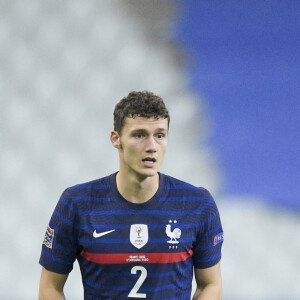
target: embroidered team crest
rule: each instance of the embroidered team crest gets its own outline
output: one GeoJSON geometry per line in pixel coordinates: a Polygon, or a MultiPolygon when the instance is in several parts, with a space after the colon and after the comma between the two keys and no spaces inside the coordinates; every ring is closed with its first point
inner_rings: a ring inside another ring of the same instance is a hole
{"type": "MultiPolygon", "coordinates": [[[[171,239],[167,241],[167,243],[174,244],[179,244],[179,241],[176,240],[181,238],[181,230],[178,228],[177,227],[172,230],[171,229],[171,225],[169,224],[167,225],[166,226],[166,231],[165,229],[166,235],[171,239]]],[[[175,225],[177,222],[177,220],[174,220],[175,225]]],[[[170,220],[169,223],[172,223],[172,220],[170,220]]]]}
{"type": "Polygon", "coordinates": [[[54,236],[54,229],[51,229],[49,225],[47,228],[43,242],[44,245],[49,248],[53,248],[52,247],[54,236]]]}
{"type": "Polygon", "coordinates": [[[144,224],[132,224],[130,230],[130,241],[132,245],[139,249],[146,245],[148,241],[148,226],[144,224]]]}

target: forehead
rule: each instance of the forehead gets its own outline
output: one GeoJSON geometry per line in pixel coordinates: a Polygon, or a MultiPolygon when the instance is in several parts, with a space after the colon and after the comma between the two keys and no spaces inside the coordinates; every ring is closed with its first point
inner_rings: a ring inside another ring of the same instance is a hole
{"type": "Polygon", "coordinates": [[[145,130],[147,131],[164,130],[168,131],[168,119],[161,118],[155,119],[157,118],[134,117],[136,118],[125,118],[124,121],[124,125],[122,131],[124,134],[124,131],[145,130]]]}

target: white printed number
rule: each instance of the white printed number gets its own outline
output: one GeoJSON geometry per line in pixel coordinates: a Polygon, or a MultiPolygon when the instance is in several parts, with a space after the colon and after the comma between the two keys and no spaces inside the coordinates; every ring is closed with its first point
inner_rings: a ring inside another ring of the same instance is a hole
{"type": "Polygon", "coordinates": [[[141,266],[136,266],[131,269],[131,274],[137,274],[137,271],[141,271],[141,275],[132,289],[129,294],[128,297],[137,298],[146,298],[146,293],[138,293],[138,291],[141,286],[145,280],[147,276],[147,269],[141,266]]]}

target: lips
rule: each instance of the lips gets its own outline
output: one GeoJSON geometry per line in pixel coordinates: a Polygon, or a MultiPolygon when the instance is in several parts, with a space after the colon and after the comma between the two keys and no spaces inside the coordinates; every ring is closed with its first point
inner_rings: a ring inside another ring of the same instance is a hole
{"type": "Polygon", "coordinates": [[[142,161],[146,163],[155,163],[156,161],[156,159],[152,157],[147,157],[142,160],[142,161]]]}
{"type": "Polygon", "coordinates": [[[155,164],[156,163],[156,159],[153,157],[147,157],[142,160],[142,165],[143,163],[144,167],[148,168],[152,168],[155,164]]]}

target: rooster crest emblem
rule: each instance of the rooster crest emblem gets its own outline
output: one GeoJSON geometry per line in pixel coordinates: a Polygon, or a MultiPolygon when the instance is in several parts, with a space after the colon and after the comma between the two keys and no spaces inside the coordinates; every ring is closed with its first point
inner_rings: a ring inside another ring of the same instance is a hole
{"type": "MultiPolygon", "coordinates": [[[[166,234],[170,239],[167,243],[173,244],[177,244],[180,242],[176,240],[181,237],[181,230],[179,228],[175,228],[172,232],[171,229],[171,225],[169,224],[167,225],[166,226],[166,231],[165,229],[166,234]]],[[[171,219],[169,222],[170,223],[172,223],[171,219]]],[[[175,223],[177,223],[176,219],[174,222],[175,223]]]]}

